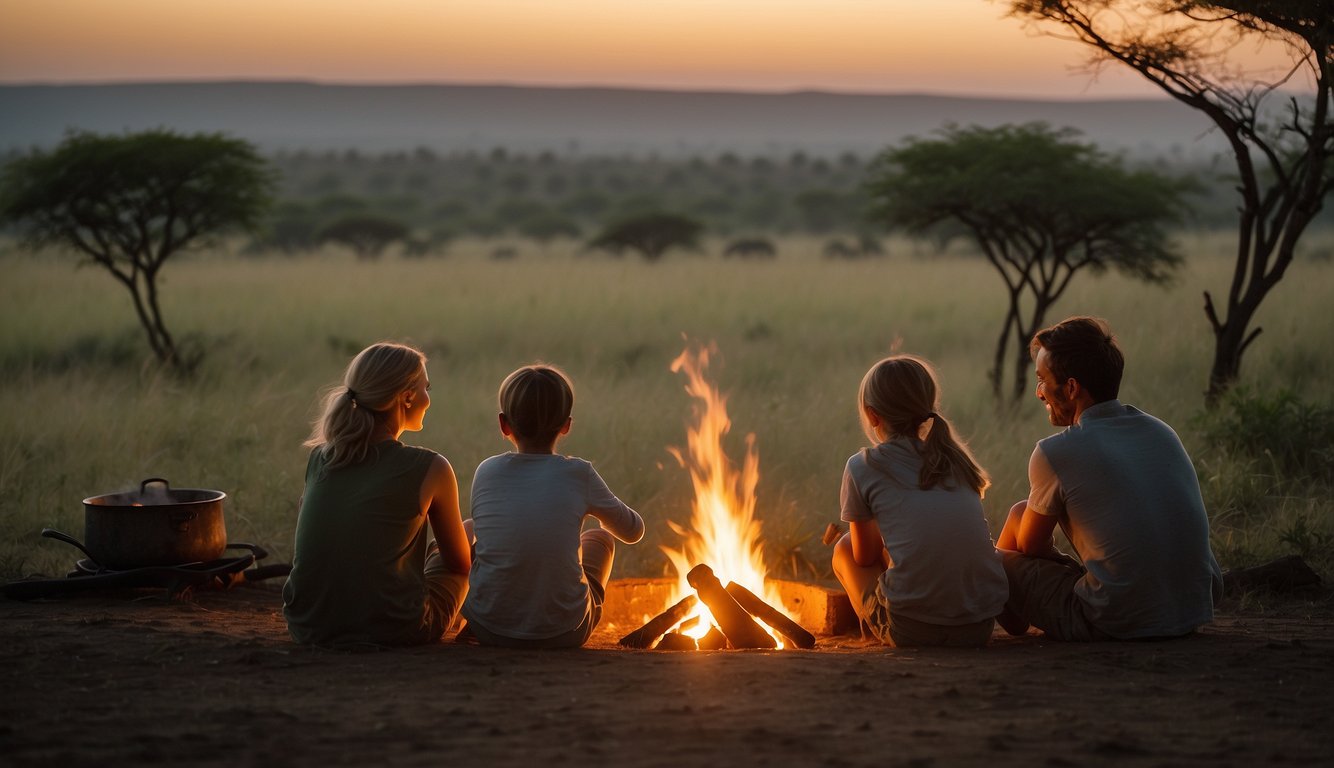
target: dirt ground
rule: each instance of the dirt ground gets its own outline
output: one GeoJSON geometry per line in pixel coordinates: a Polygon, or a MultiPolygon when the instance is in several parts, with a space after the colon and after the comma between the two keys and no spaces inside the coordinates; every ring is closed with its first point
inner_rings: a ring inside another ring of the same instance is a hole
{"type": "Polygon", "coordinates": [[[511,651],[447,644],[411,649],[340,652],[297,647],[286,636],[277,586],[268,582],[170,600],[161,591],[90,595],[27,603],[0,599],[0,647],[5,691],[0,696],[0,754],[7,766],[228,765],[555,765],[678,766],[711,765],[945,766],[966,765],[1092,766],[1105,765],[1186,766],[1329,765],[1334,762],[1334,596],[1327,590],[1292,597],[1224,603],[1214,623],[1192,637],[1174,641],[1073,645],[999,635],[982,650],[899,650],[870,645],[853,636],[823,638],[815,651],[660,652],[620,650],[605,632],[588,648],[571,651],[511,651]]]}

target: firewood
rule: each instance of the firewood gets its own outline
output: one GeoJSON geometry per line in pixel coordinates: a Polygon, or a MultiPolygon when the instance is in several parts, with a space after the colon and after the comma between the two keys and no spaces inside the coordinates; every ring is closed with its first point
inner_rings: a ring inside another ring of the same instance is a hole
{"type": "Polygon", "coordinates": [[[698,640],[697,645],[699,650],[721,650],[728,648],[728,642],[727,638],[717,626],[712,626],[707,634],[698,640]]]}
{"type": "Polygon", "coordinates": [[[654,647],[655,650],[696,650],[697,646],[696,641],[692,637],[675,632],[669,632],[662,636],[662,638],[654,647]]]}
{"type": "Polygon", "coordinates": [[[1261,565],[1237,569],[1230,569],[1222,573],[1226,594],[1262,588],[1275,592],[1285,592],[1320,583],[1321,579],[1298,555],[1291,555],[1261,565]]]}
{"type": "Polygon", "coordinates": [[[813,635],[742,585],[732,581],[725,589],[743,609],[777,631],[799,648],[806,649],[814,648],[816,640],[813,635]]]}
{"type": "Polygon", "coordinates": [[[626,635],[619,640],[618,644],[624,647],[642,649],[650,648],[658,638],[685,618],[694,608],[698,601],[696,595],[688,595],[663,612],[651,619],[638,629],[626,635]]]}
{"type": "Polygon", "coordinates": [[[778,644],[727,591],[707,564],[698,564],[687,575],[687,581],[695,589],[698,596],[708,607],[721,630],[726,636],[731,646],[738,649],[751,648],[774,649],[778,644]]]}
{"type": "Polygon", "coordinates": [[[837,523],[831,522],[826,528],[822,536],[822,543],[828,546],[834,545],[843,534],[842,528],[837,523]]]}

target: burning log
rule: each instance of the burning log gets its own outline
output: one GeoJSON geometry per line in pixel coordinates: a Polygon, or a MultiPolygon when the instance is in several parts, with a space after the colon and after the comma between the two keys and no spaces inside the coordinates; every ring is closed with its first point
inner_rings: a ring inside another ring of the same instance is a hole
{"type": "Polygon", "coordinates": [[[843,534],[842,528],[836,523],[830,522],[822,536],[822,543],[827,546],[833,546],[843,534]]]}
{"type": "Polygon", "coordinates": [[[816,640],[813,635],[742,585],[732,581],[725,589],[743,609],[780,633],[797,647],[804,649],[814,648],[816,640]]]}
{"type": "Polygon", "coordinates": [[[688,636],[675,632],[667,632],[662,638],[654,647],[655,650],[673,650],[682,651],[687,650],[692,651],[697,650],[697,645],[695,639],[688,636]]]}
{"type": "Polygon", "coordinates": [[[688,595],[681,600],[650,620],[638,629],[626,635],[619,640],[618,644],[624,647],[640,649],[650,648],[658,638],[688,616],[698,601],[695,595],[688,595]]]}
{"type": "Polygon", "coordinates": [[[717,626],[712,626],[707,634],[698,640],[697,644],[698,650],[721,650],[728,648],[728,642],[727,638],[717,626]]]}
{"type": "Polygon", "coordinates": [[[774,649],[778,644],[726,590],[708,565],[699,563],[687,573],[687,581],[696,591],[699,597],[707,606],[733,648],[755,648],[774,649]]]}

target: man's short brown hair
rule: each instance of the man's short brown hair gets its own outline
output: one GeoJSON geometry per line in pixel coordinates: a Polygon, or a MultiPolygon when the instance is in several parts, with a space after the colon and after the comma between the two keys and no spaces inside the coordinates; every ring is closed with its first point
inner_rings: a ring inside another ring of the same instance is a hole
{"type": "Polygon", "coordinates": [[[1039,349],[1045,349],[1048,354],[1048,364],[1056,381],[1061,384],[1072,378],[1090,393],[1095,403],[1117,399],[1124,366],[1124,357],[1106,321],[1098,318],[1077,315],[1038,332],[1030,344],[1030,350],[1035,358],[1039,349]]]}

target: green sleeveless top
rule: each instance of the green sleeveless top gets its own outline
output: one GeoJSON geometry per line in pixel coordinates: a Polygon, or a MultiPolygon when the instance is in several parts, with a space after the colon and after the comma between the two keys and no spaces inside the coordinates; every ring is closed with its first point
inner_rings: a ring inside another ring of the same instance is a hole
{"type": "Polygon", "coordinates": [[[429,535],[428,519],[421,508],[420,491],[426,473],[437,453],[390,440],[372,446],[365,461],[327,471],[322,449],[312,450],[306,471],[305,488],[297,524],[292,571],[284,587],[284,613],[291,636],[299,643],[332,644],[366,643],[403,644],[431,642],[426,615],[424,568],[429,535]]]}

